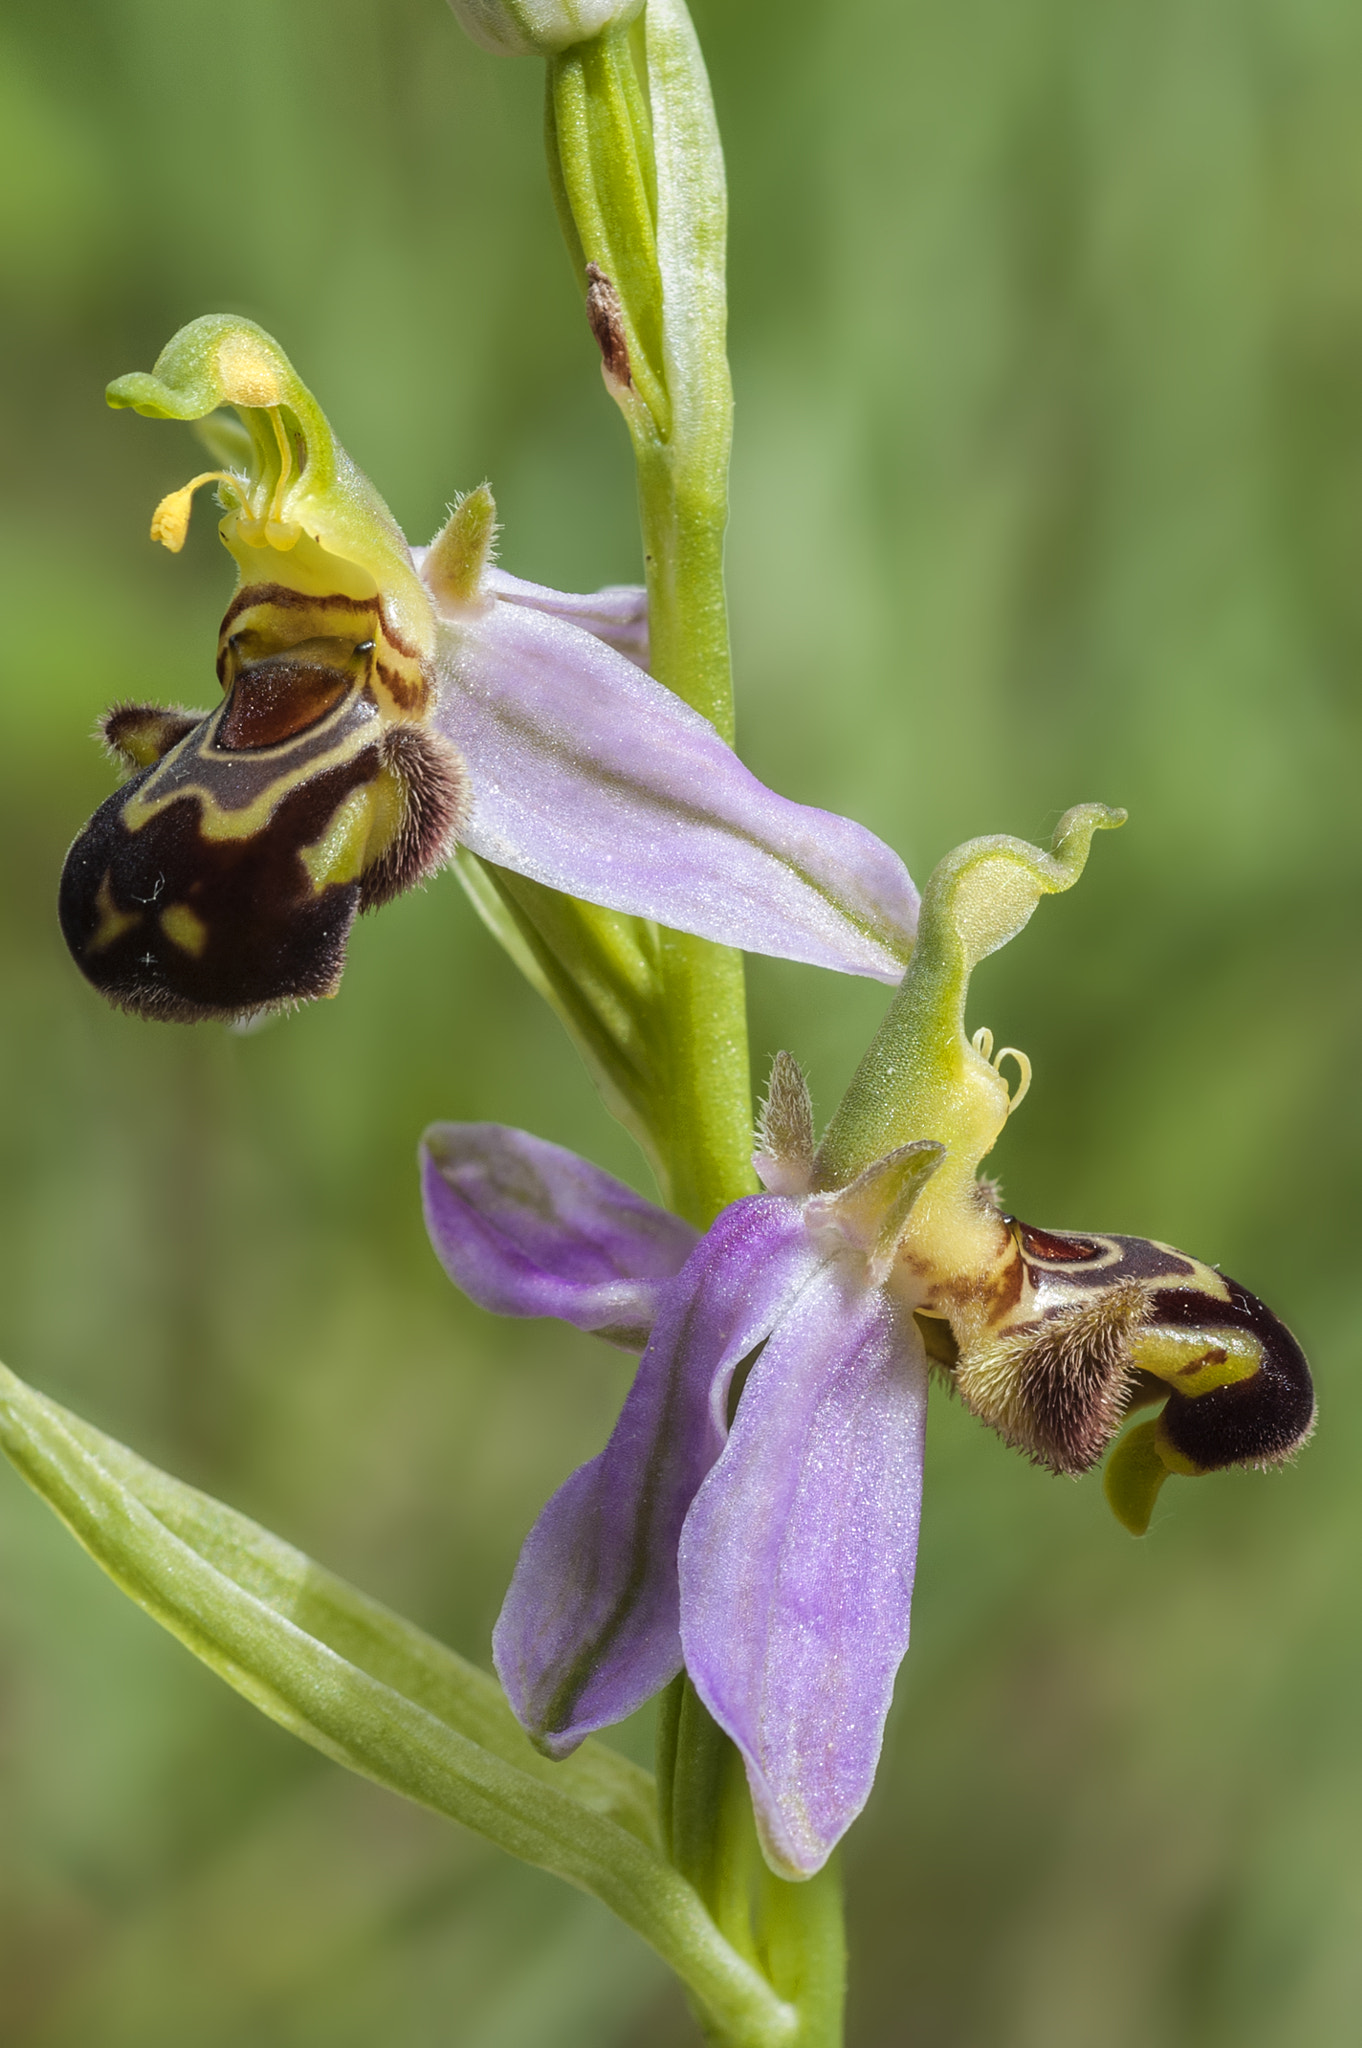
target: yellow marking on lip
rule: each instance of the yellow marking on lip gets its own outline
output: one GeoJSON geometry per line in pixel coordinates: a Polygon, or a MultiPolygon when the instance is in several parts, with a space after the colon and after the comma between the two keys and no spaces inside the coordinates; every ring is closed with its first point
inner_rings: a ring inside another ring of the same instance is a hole
{"type": "Polygon", "coordinates": [[[113,945],[141,921],[142,912],[124,912],[119,910],[113,898],[110,875],[106,870],[96,895],[95,906],[99,920],[94,933],[86,947],[87,953],[98,953],[113,945]]]}
{"type": "Polygon", "coordinates": [[[207,925],[187,904],[173,904],[161,913],[159,921],[163,933],[176,947],[197,959],[201,956],[207,944],[209,934],[207,925]]]}
{"type": "Polygon", "coordinates": [[[1251,1377],[1263,1364],[1263,1347],[1257,1336],[1247,1331],[1214,1328],[1212,1310],[1206,1329],[1157,1327],[1136,1332],[1131,1351],[1131,1363],[1175,1386],[1180,1394],[1192,1398],[1251,1377]]]}
{"type": "MultiPolygon", "coordinates": [[[[122,821],[127,831],[136,832],[176,801],[190,796],[199,802],[199,831],[204,839],[215,842],[248,839],[265,828],[284,799],[302,785],[347,762],[366,747],[375,747],[381,728],[378,715],[342,735],[335,747],[273,777],[248,806],[233,809],[219,804],[208,778],[203,783],[179,782],[163,794],[158,792],[156,774],[134,791],[123,807],[122,821]]],[[[212,745],[217,719],[196,744],[195,751],[212,766],[206,771],[209,778],[232,757],[216,752],[212,745]]]]}
{"type": "Polygon", "coordinates": [[[320,838],[300,849],[300,856],[317,895],[331,884],[346,884],[355,880],[363,868],[373,814],[371,788],[361,787],[350,794],[337,808],[320,838]]]}

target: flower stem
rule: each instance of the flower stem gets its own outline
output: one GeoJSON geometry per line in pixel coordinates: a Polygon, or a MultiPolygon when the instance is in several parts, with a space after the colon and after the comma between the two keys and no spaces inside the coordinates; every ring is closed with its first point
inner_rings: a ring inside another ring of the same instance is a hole
{"type": "MultiPolygon", "coordinates": [[[[665,1042],[666,1156],[672,1206],[701,1228],[706,1227],[723,1206],[756,1188],[751,1166],[752,1110],[742,955],[679,932],[659,933],[661,1004],[665,1042]]],[[[722,554],[726,505],[722,480],[718,492],[698,494],[670,451],[657,445],[639,450],[639,493],[648,589],[653,674],[732,738],[732,692],[722,554]]]]}
{"type": "MultiPolygon", "coordinates": [[[[703,61],[682,0],[651,0],[643,21],[568,50],[549,65],[546,127],[550,172],[570,254],[583,287],[593,275],[607,284],[623,370],[610,352],[606,379],[629,428],[636,460],[654,676],[733,739],[734,723],[723,561],[732,401],[725,345],[726,198],[722,159],[703,61]]],[[[670,1204],[700,1227],[755,1185],[749,1162],[752,1116],[742,959],[738,953],[666,930],[658,940],[658,1075],[649,1121],[670,1204]]]]}
{"type": "MultiPolygon", "coordinates": [[[[649,606],[652,673],[733,742],[734,722],[723,558],[733,406],[726,347],[726,192],[721,148],[703,59],[683,0],[650,0],[641,21],[566,52],[549,65],[546,127],[551,177],[573,265],[598,298],[592,315],[608,385],[629,428],[635,455],[649,606]]],[[[845,1967],[840,1881],[834,1865],[803,1885],[776,1878],[762,1857],[740,1754],[682,1676],[664,1698],[658,1742],[658,1787],[664,1842],[674,1866],[698,1890],[726,1941],[779,1995],[788,2048],[839,2048],[845,1967]]],[[[648,1118],[670,1203],[703,1229],[725,1205],[756,1189],[743,964],[740,954],[681,933],[659,932],[654,1042],[658,1068],[648,1118]]],[[[710,2004],[699,2015],[712,2040],[734,2041],[710,2004]]]]}
{"type": "Polygon", "coordinates": [[[798,2017],[790,2048],[840,2048],[845,1980],[845,1942],[840,1871],[836,1857],[812,1879],[795,1885],[774,1875],[762,1858],[740,1753],[707,1712],[684,1674],[664,1695],[659,1718],[657,1773],[663,1841],[673,1864],[694,1886],[732,1947],[759,1972],[798,2017]]]}

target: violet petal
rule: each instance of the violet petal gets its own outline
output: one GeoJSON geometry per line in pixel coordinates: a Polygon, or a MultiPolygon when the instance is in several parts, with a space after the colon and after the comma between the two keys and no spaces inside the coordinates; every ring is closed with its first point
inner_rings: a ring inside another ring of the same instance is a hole
{"type": "Polygon", "coordinates": [[[492,1641],[496,1667],[515,1713],[549,1755],[567,1755],[587,1733],[625,1718],[664,1685],[680,1667],[676,1551],[679,1532],[694,1494],[724,1444],[728,1387],[734,1369],[761,1341],[817,1265],[796,1204],[781,1197],[743,1198],[721,1214],[662,1297],[654,1333],[610,1439],[602,1454],[576,1471],[548,1502],[523,1547],[492,1641]]]}
{"type": "Polygon", "coordinates": [[[483,574],[483,587],[502,602],[522,605],[568,621],[607,643],[644,671],[649,667],[650,647],[647,589],[639,585],[613,585],[588,594],[564,593],[514,576],[496,566],[489,566],[483,574]]]}
{"type": "Polygon", "coordinates": [[[440,616],[437,660],[442,689],[436,720],[466,762],[473,791],[472,816],[460,838],[477,855],[579,898],[738,947],[895,982],[901,978],[916,927],[917,894],[898,856],[854,821],[789,802],[761,785],[706,720],[591,633],[538,609],[485,599],[440,616]]]}
{"type": "Polygon", "coordinates": [[[685,1665],[706,1707],[743,1751],[764,1849],[780,1874],[799,1878],[816,1872],[864,1803],[872,1784],[895,1675],[907,1647],[921,1492],[928,1372],[912,1317],[865,1283],[857,1261],[839,1260],[824,1267],[777,1324],[744,1389],[729,1443],[695,1499],[679,1545],[685,1665]]]}
{"type": "Polygon", "coordinates": [[[433,1247],[452,1280],[480,1306],[504,1315],[554,1316],[630,1348],[642,1350],[655,1317],[660,1286],[678,1273],[697,1241],[695,1229],[568,1150],[516,1129],[491,1123],[448,1123],[429,1127],[420,1150],[423,1205],[433,1247]]]}

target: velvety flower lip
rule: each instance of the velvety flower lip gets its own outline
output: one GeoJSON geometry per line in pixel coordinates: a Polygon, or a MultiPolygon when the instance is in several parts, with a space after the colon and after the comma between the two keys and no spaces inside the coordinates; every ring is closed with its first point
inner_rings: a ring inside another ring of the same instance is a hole
{"type": "Polygon", "coordinates": [[[644,1200],[621,1182],[565,1149],[513,1128],[488,1123],[434,1125],[425,1133],[420,1152],[423,1205],[431,1242],[452,1280],[481,1307],[507,1316],[553,1316],[631,1349],[642,1350],[656,1318],[660,1287],[681,1269],[699,1237],[688,1223],[644,1200]]]}

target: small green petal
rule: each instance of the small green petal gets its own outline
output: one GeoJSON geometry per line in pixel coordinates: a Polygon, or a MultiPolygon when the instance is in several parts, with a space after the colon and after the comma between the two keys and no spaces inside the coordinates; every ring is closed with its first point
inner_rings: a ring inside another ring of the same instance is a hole
{"type": "Polygon", "coordinates": [[[1160,1453],[1157,1439],[1158,1423],[1157,1419],[1141,1423],[1127,1433],[1108,1457],[1103,1483],[1106,1500],[1116,1518],[1132,1535],[1143,1536],[1147,1531],[1155,1502],[1170,1470],[1160,1453]]]}

